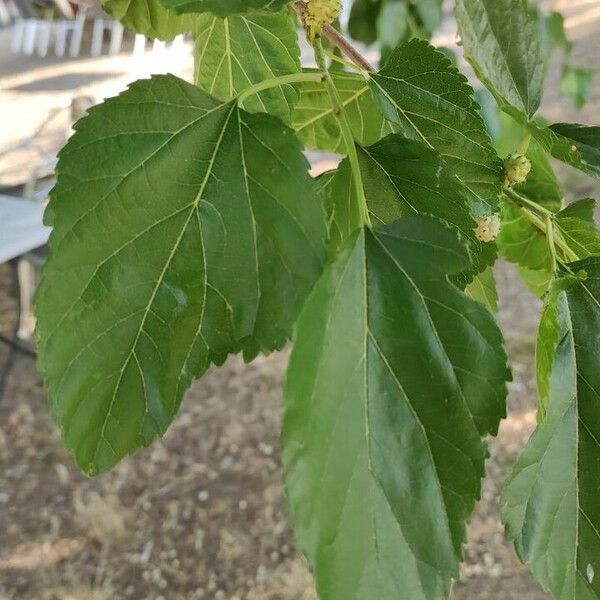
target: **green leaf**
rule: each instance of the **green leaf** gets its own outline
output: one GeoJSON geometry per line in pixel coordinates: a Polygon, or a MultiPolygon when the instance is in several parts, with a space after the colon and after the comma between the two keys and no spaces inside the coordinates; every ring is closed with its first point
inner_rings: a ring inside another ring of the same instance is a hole
{"type": "MultiPolygon", "coordinates": [[[[307,147],[322,150],[345,153],[344,141],[326,87],[318,82],[302,82],[295,85],[300,96],[292,115],[292,126],[307,147]]],[[[364,145],[372,144],[393,131],[392,125],[387,122],[371,95],[368,84],[362,76],[353,73],[335,72],[332,77],[341,99],[345,114],[356,141],[364,145]]]]}
{"type": "Polygon", "coordinates": [[[585,198],[573,202],[568,205],[557,214],[557,218],[563,219],[566,218],[576,218],[587,222],[593,225],[595,221],[594,212],[595,214],[596,202],[594,198],[585,198]]]}
{"type": "Polygon", "coordinates": [[[531,170],[525,182],[514,187],[515,191],[527,197],[542,206],[550,210],[555,211],[560,209],[564,200],[564,191],[552,167],[548,156],[539,143],[534,139],[532,139],[526,154],[531,163],[531,170]]]}
{"type": "Polygon", "coordinates": [[[256,11],[263,11],[276,12],[282,9],[285,5],[289,3],[289,0],[160,0],[166,8],[179,14],[184,13],[197,13],[210,12],[222,18],[232,15],[256,11]]]}
{"type": "Polygon", "coordinates": [[[495,314],[498,310],[498,297],[494,275],[492,267],[488,267],[481,273],[475,276],[472,281],[466,287],[464,291],[467,296],[482,303],[489,310],[495,314]]]}
{"type": "Polygon", "coordinates": [[[580,109],[585,105],[589,98],[592,89],[593,71],[582,68],[575,68],[568,65],[563,65],[561,76],[560,91],[562,95],[568,97],[571,101],[575,108],[580,109]]]}
{"type": "Polygon", "coordinates": [[[448,166],[470,192],[479,211],[487,215],[496,209],[504,178],[502,164],[492,147],[484,124],[472,95],[472,90],[465,79],[446,56],[422,40],[414,40],[396,49],[380,72],[371,76],[371,85],[374,96],[389,120],[399,124],[404,135],[422,142],[440,153],[448,166]]]}
{"type": "Polygon", "coordinates": [[[600,256],[600,232],[595,224],[593,215],[595,206],[595,199],[587,198],[572,203],[556,215],[556,225],[566,243],[572,251],[576,254],[578,258],[583,259],[592,256],[600,256]]]}
{"type": "Polygon", "coordinates": [[[546,66],[538,32],[538,19],[527,0],[456,0],[455,11],[465,56],[472,65],[479,78],[501,103],[509,104],[530,117],[534,115],[540,105],[546,66]]]}
{"type": "Polygon", "coordinates": [[[561,208],[564,198],[564,192],[562,186],[553,170],[548,156],[541,146],[532,138],[526,155],[531,163],[531,170],[525,182],[514,187],[514,190],[520,194],[524,195],[538,204],[552,211],[556,211],[561,208]]]}
{"type": "Polygon", "coordinates": [[[147,37],[163,40],[170,40],[182,33],[187,33],[194,28],[195,20],[193,16],[179,16],[168,10],[157,0],[102,0],[102,9],[118,20],[126,27],[147,37]]]}
{"type": "MultiPolygon", "coordinates": [[[[596,178],[600,178],[600,127],[561,123],[547,126],[537,120],[528,124],[529,130],[545,151],[557,159],[596,178]]],[[[524,120],[524,115],[513,115],[518,119],[524,120]]]]}
{"type": "Polygon", "coordinates": [[[563,14],[553,11],[545,19],[545,24],[548,35],[549,46],[551,50],[555,48],[561,48],[565,54],[569,54],[571,52],[573,45],[566,35],[564,20],[563,14]]]}
{"type": "Polygon", "coordinates": [[[181,398],[192,379],[201,375],[212,362],[221,363],[229,353],[243,350],[247,358],[282,346],[310,289],[320,274],[325,248],[325,225],[307,162],[292,131],[270,115],[246,113],[234,104],[217,101],[198,88],[171,76],[159,76],[133,84],[127,91],[91,110],[60,155],[57,184],[52,193],[48,216],[54,226],[50,242],[51,250],[37,298],[39,357],[51,404],[79,466],[91,475],[106,470],[125,456],[164,432],[177,411],[181,398]]]}
{"type": "Polygon", "coordinates": [[[559,123],[550,126],[550,130],[558,137],[558,142],[553,143],[551,150],[553,156],[596,177],[600,177],[600,126],[589,126],[576,124],[559,123]]]}
{"type": "Polygon", "coordinates": [[[405,2],[388,0],[383,3],[377,19],[377,34],[378,40],[381,46],[382,64],[385,62],[384,58],[388,56],[393,49],[399,44],[409,40],[411,33],[408,26],[409,12],[409,6],[405,2]]]}
{"type": "Polygon", "coordinates": [[[504,202],[501,207],[502,222],[499,236],[496,241],[498,248],[507,260],[532,270],[552,271],[552,262],[546,235],[532,226],[530,222],[521,215],[519,208],[508,202],[504,202]]]}
{"type": "Polygon", "coordinates": [[[443,0],[421,0],[416,3],[411,3],[412,7],[416,12],[419,17],[419,21],[423,32],[429,38],[443,21],[443,0]]]}
{"type": "MultiPolygon", "coordinates": [[[[197,16],[198,23],[195,50],[195,83],[220,100],[230,100],[249,87],[264,80],[300,71],[300,61],[295,16],[288,11],[274,14],[262,13],[228,17],[224,19],[208,14],[197,16]]],[[[289,122],[291,110],[299,95],[291,84],[262,91],[247,98],[243,107],[250,112],[269,112],[289,122]]]]}
{"type": "Polygon", "coordinates": [[[382,0],[354,0],[350,12],[348,24],[348,32],[352,38],[367,45],[374,43],[377,39],[377,21],[382,5],[382,0]]]}
{"type": "Polygon", "coordinates": [[[548,298],[545,302],[539,326],[535,351],[536,378],[538,395],[538,422],[542,423],[546,418],[548,402],[550,395],[552,370],[557,347],[560,342],[563,333],[559,324],[558,309],[557,303],[554,299],[548,298]]]}
{"type": "Polygon", "coordinates": [[[600,259],[595,258],[571,264],[572,271],[584,270],[588,274],[586,280],[561,281],[547,300],[557,306],[545,309],[544,318],[555,313],[560,336],[553,335],[549,355],[552,359],[546,415],[529,441],[506,484],[502,498],[502,511],[508,535],[514,539],[518,554],[547,592],[558,600],[597,600],[600,596],[600,508],[598,502],[598,490],[600,486],[600,470],[598,466],[600,431],[600,364],[598,358],[598,340],[600,336],[600,259]]]}
{"type": "Polygon", "coordinates": [[[530,292],[539,298],[543,298],[548,291],[551,284],[554,278],[554,273],[549,270],[533,270],[519,265],[517,269],[520,277],[526,285],[530,292]]]}
{"type": "MultiPolygon", "coordinates": [[[[357,208],[359,201],[356,188],[352,174],[352,169],[348,159],[344,159],[339,165],[337,169],[327,174],[320,187],[320,192],[323,199],[329,225],[329,255],[336,256],[341,245],[358,229],[363,227],[363,219],[357,208]]],[[[370,202],[367,197],[367,204],[370,202]]]]}
{"type": "Polygon", "coordinates": [[[468,255],[453,233],[431,217],[414,217],[401,220],[379,231],[359,230],[324,273],[306,303],[298,323],[285,388],[285,413],[282,438],[287,489],[298,540],[314,569],[319,597],[325,600],[436,600],[447,597],[451,577],[457,577],[465,526],[479,493],[486,451],[478,436],[487,431],[495,431],[504,411],[506,363],[499,330],[491,314],[481,304],[468,298],[447,280],[447,275],[468,269],[468,255]]]}
{"type": "MultiPolygon", "coordinates": [[[[372,146],[366,147],[356,146],[367,205],[374,225],[388,224],[400,218],[420,214],[429,214],[437,217],[456,227],[464,241],[469,245],[473,263],[473,274],[483,271],[487,265],[493,263],[496,257],[496,249],[494,244],[479,241],[475,234],[476,223],[470,213],[467,195],[463,187],[444,164],[438,153],[418,142],[404,138],[397,134],[392,134],[372,146]]],[[[338,225],[344,239],[361,224],[360,218],[349,211],[357,204],[353,197],[352,177],[348,159],[344,159],[339,167],[331,188],[334,210],[333,218],[338,225]]]]}

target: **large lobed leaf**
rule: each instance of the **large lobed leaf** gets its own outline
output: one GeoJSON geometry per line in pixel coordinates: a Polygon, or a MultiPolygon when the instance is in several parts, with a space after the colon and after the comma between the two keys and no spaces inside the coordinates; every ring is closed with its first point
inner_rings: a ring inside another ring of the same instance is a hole
{"type": "Polygon", "coordinates": [[[228,353],[243,350],[248,357],[283,346],[304,299],[319,274],[324,256],[325,223],[301,148],[292,131],[270,115],[245,113],[234,103],[220,102],[196,87],[169,75],[134,83],[129,90],[91,110],[60,155],[57,184],[52,193],[48,211],[54,227],[50,242],[51,251],[36,301],[40,364],[55,414],[80,467],[91,474],[107,469],[127,454],[163,433],[172,419],[191,380],[204,372],[211,361],[221,363],[228,353]]]}
{"type": "Polygon", "coordinates": [[[328,266],[309,298],[299,320],[285,388],[285,413],[282,438],[287,489],[298,540],[313,566],[321,600],[437,600],[446,596],[452,577],[457,577],[465,524],[478,497],[486,452],[479,435],[495,430],[504,413],[505,381],[508,375],[500,332],[491,314],[481,304],[466,297],[446,277],[468,267],[467,253],[453,232],[432,217],[405,218],[378,231],[358,230],[348,241],[336,260],[328,266]]]}
{"type": "Polygon", "coordinates": [[[502,498],[502,511],[508,535],[515,540],[517,552],[544,588],[557,600],[597,600],[600,596],[600,507],[598,503],[598,490],[600,486],[600,363],[598,355],[598,340],[600,336],[600,258],[591,258],[569,265],[574,272],[585,270],[587,278],[566,276],[555,285],[552,293],[548,296],[540,331],[544,357],[537,364],[544,372],[537,374],[545,383],[541,391],[547,394],[543,418],[516,464],[505,486],[502,498]]]}
{"type": "Polygon", "coordinates": [[[528,0],[457,0],[455,10],[460,35],[466,58],[470,61],[480,79],[491,91],[501,104],[508,104],[531,118],[540,106],[546,67],[538,30],[538,17],[529,4],[528,0]]]}
{"type": "Polygon", "coordinates": [[[385,67],[371,77],[371,86],[375,97],[387,118],[400,126],[402,133],[407,137],[420,141],[438,152],[470,193],[477,210],[480,214],[488,214],[496,209],[503,182],[502,164],[491,145],[490,139],[467,81],[446,56],[422,40],[414,40],[397,48],[386,62],[385,67]]]}
{"type": "MultiPolygon", "coordinates": [[[[256,12],[246,15],[233,16],[223,19],[210,14],[204,14],[197,17],[195,56],[195,83],[220,100],[230,100],[249,87],[264,80],[300,71],[300,61],[295,18],[288,10],[273,14],[256,12]]],[[[289,122],[291,109],[298,98],[296,90],[290,84],[265,90],[251,96],[244,102],[244,109],[253,112],[269,112],[289,122]]]]}

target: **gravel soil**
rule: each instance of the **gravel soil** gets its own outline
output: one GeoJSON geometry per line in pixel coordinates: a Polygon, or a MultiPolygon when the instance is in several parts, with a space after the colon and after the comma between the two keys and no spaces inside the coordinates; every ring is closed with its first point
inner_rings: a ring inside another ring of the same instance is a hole
{"type": "MultiPolygon", "coordinates": [[[[77,600],[140,599],[315,600],[307,565],[294,546],[293,536],[287,524],[278,447],[281,387],[288,351],[245,364],[235,357],[196,383],[185,397],[181,413],[164,439],[122,462],[115,470],[97,479],[89,480],[76,470],[48,413],[45,395],[33,361],[19,356],[0,408],[0,599],[77,600]]],[[[461,578],[454,590],[454,598],[544,599],[504,539],[496,505],[499,487],[534,425],[534,386],[531,361],[538,303],[521,288],[510,265],[500,265],[496,271],[503,294],[500,317],[504,325],[515,379],[510,385],[510,415],[490,445],[491,454],[483,495],[469,529],[469,541],[461,578]]],[[[5,332],[14,315],[8,268],[0,267],[0,322],[5,332]]]]}

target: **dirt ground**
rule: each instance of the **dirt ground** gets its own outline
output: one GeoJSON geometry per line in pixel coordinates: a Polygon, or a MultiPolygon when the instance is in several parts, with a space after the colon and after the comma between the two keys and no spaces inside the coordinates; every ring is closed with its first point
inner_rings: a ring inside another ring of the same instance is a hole
{"type": "MultiPolygon", "coordinates": [[[[122,462],[115,470],[97,479],[89,480],[76,470],[48,413],[45,396],[34,362],[19,356],[0,405],[0,600],[315,600],[313,585],[305,560],[297,553],[286,517],[286,506],[282,491],[278,441],[282,382],[288,351],[245,364],[235,357],[194,384],[184,400],[182,410],[164,439],[122,462]]],[[[498,492],[504,479],[535,424],[535,387],[532,364],[539,305],[521,286],[512,267],[502,263],[495,269],[501,296],[499,318],[505,335],[515,380],[510,384],[509,416],[502,424],[498,437],[490,441],[491,456],[482,497],[471,524],[461,577],[454,587],[454,600],[541,600],[546,598],[518,561],[504,537],[498,514],[498,492]]],[[[596,1],[546,2],[569,13],[572,37],[576,37],[575,63],[587,67],[599,62],[600,2],[596,1]]],[[[599,121],[600,77],[590,103],[581,114],[573,111],[551,91],[544,104],[544,115],[562,120],[599,121]]],[[[0,331],[9,332],[15,311],[8,266],[0,266],[0,331]]],[[[599,193],[598,186],[571,172],[563,171],[571,198],[599,193]]],[[[0,347],[0,365],[6,356],[5,348],[0,347]]],[[[553,69],[550,88],[557,77],[553,69]]]]}
{"type": "MultiPolygon", "coordinates": [[[[233,357],[224,368],[215,369],[188,392],[181,413],[164,439],[120,464],[113,472],[91,481],[76,471],[48,414],[40,379],[31,360],[19,357],[0,408],[0,599],[55,600],[166,599],[313,600],[315,596],[305,560],[295,550],[282,493],[278,441],[281,383],[287,356],[287,351],[246,365],[233,357]]],[[[480,599],[535,600],[544,598],[504,541],[497,508],[498,488],[534,425],[534,386],[531,361],[538,303],[521,289],[510,266],[501,264],[496,273],[503,291],[501,314],[515,378],[510,387],[510,417],[503,423],[498,438],[493,440],[483,496],[471,525],[462,576],[454,591],[454,599],[480,599]]],[[[0,269],[0,321],[5,331],[14,313],[7,267],[0,269]]]]}

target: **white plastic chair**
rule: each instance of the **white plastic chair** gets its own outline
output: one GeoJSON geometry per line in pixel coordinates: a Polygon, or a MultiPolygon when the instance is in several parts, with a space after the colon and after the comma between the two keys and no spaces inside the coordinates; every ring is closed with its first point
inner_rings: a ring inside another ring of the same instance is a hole
{"type": "Polygon", "coordinates": [[[71,33],[71,40],[69,48],[69,55],[76,58],[80,53],[86,14],[82,9],[73,20],[61,19],[54,23],[55,43],[54,51],[57,57],[63,57],[66,50],[68,34],[71,33]]]}
{"type": "Polygon", "coordinates": [[[100,56],[102,49],[104,33],[106,30],[110,31],[109,55],[118,54],[121,50],[124,28],[118,21],[101,17],[97,17],[94,21],[90,54],[94,57],[100,56]]]}
{"type": "Polygon", "coordinates": [[[27,55],[32,55],[34,52],[38,27],[41,23],[40,19],[32,18],[24,20],[22,39],[22,46],[20,50],[27,55]]]}
{"type": "Polygon", "coordinates": [[[60,19],[55,21],[33,18],[18,18],[13,25],[10,48],[13,53],[21,52],[27,55],[32,55],[36,52],[39,57],[45,57],[48,53],[52,37],[54,37],[54,51],[57,57],[64,57],[68,38],[70,33],[69,56],[76,57],[80,55],[85,19],[85,14],[82,10],[75,19],[60,19]]]}
{"type": "Polygon", "coordinates": [[[52,21],[46,20],[42,20],[37,24],[36,35],[36,47],[37,55],[44,58],[47,54],[53,27],[52,21]]]}
{"type": "Polygon", "coordinates": [[[15,21],[12,27],[12,33],[11,38],[10,49],[12,53],[17,53],[21,51],[23,39],[25,24],[25,20],[19,16],[15,21]]]}

